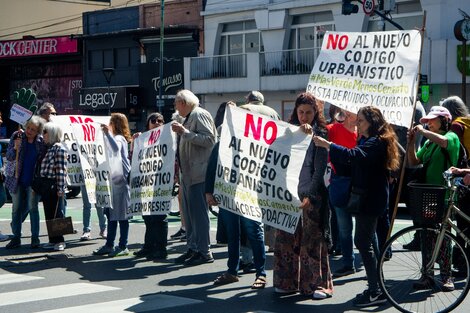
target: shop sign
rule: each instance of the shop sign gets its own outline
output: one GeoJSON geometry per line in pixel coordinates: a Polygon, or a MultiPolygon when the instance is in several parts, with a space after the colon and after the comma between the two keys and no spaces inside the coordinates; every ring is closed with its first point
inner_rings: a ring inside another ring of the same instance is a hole
{"type": "Polygon", "coordinates": [[[82,88],[73,92],[73,108],[83,110],[97,110],[120,109],[132,108],[138,105],[139,100],[137,87],[111,87],[109,88],[82,88]]]}
{"type": "Polygon", "coordinates": [[[32,56],[49,55],[65,54],[78,52],[78,48],[77,39],[72,39],[69,37],[66,36],[62,37],[55,37],[25,40],[0,41],[0,58],[8,58],[32,56]]]}

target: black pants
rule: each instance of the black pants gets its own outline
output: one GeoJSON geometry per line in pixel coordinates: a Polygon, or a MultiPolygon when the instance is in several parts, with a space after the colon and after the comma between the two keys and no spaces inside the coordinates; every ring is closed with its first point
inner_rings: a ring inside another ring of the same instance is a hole
{"type": "MultiPolygon", "coordinates": [[[[45,220],[50,220],[56,218],[63,218],[64,215],[58,204],[59,199],[55,187],[51,192],[41,195],[43,203],[45,215],[45,220]]],[[[64,242],[64,236],[59,236],[53,237],[49,236],[49,243],[57,243],[64,242]]],[[[63,201],[63,197],[61,197],[60,200],[63,201]]]]}
{"type": "Polygon", "coordinates": [[[144,242],[144,246],[143,248],[153,252],[162,251],[166,251],[168,231],[168,223],[166,215],[145,215],[143,217],[146,227],[144,242]]]}

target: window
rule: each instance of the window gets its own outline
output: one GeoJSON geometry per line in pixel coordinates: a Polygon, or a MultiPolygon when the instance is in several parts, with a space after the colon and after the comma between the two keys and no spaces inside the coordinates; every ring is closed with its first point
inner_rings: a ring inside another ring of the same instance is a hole
{"type": "Polygon", "coordinates": [[[246,21],[227,23],[223,25],[220,43],[219,52],[220,55],[231,54],[239,54],[249,52],[259,52],[264,50],[260,33],[257,29],[255,21],[251,20],[252,21],[246,21]]]}

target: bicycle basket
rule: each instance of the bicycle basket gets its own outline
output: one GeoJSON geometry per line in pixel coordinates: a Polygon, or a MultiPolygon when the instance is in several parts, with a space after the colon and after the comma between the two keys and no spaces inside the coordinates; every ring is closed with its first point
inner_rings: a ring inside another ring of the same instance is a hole
{"type": "Polygon", "coordinates": [[[415,224],[422,226],[432,226],[441,222],[445,211],[445,204],[446,188],[443,186],[410,182],[408,185],[409,191],[409,202],[411,215],[415,224]]]}

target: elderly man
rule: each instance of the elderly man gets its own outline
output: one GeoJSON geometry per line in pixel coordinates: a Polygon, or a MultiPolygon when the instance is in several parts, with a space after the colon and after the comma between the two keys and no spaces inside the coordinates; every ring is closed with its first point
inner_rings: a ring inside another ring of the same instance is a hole
{"type": "Polygon", "coordinates": [[[217,137],[217,131],[210,113],[199,106],[199,100],[190,90],[181,90],[176,94],[175,107],[181,116],[185,118],[183,123],[174,122],[171,129],[178,134],[178,156],[181,173],[180,186],[182,190],[182,208],[186,229],[188,250],[182,255],[175,259],[175,263],[184,264],[188,266],[214,262],[210,247],[210,223],[205,195],[205,177],[208,160],[217,137]]]}
{"type": "Polygon", "coordinates": [[[51,120],[51,115],[57,115],[57,113],[53,104],[48,102],[46,102],[38,109],[36,114],[43,118],[44,119],[48,122],[52,121],[51,120]]]}
{"type": "Polygon", "coordinates": [[[239,106],[252,112],[258,113],[269,117],[276,120],[280,120],[280,117],[278,113],[272,108],[268,106],[264,105],[264,97],[262,93],[258,91],[251,91],[246,97],[246,104],[239,106]]]}

